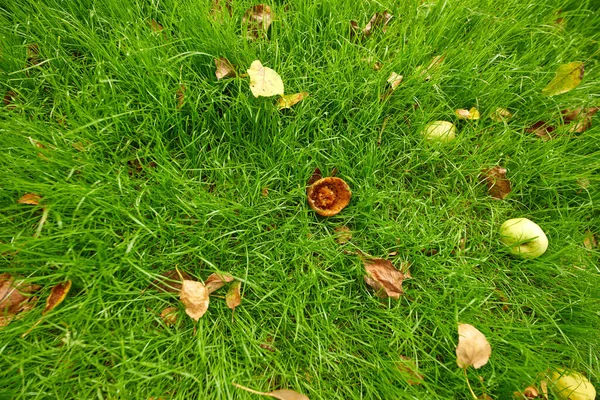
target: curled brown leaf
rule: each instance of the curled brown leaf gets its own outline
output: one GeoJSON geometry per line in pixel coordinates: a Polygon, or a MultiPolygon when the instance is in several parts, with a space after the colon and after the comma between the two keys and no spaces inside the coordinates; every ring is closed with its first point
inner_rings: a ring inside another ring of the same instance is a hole
{"type": "Polygon", "coordinates": [[[205,281],[205,285],[208,292],[210,294],[224,286],[225,284],[233,281],[235,279],[231,275],[227,274],[216,273],[212,273],[205,281]]]}
{"type": "Polygon", "coordinates": [[[367,37],[371,35],[374,29],[380,26],[382,27],[382,32],[386,32],[388,23],[393,17],[393,15],[387,11],[377,12],[372,16],[370,20],[362,31],[363,34],[367,37]]]}
{"type": "Polygon", "coordinates": [[[562,110],[562,114],[564,122],[568,124],[575,123],[572,125],[570,125],[569,132],[574,133],[581,133],[589,129],[592,125],[592,119],[595,114],[600,110],[600,107],[592,107],[590,108],[584,108],[568,109],[562,110]]]}
{"type": "Polygon", "coordinates": [[[379,297],[385,297],[387,296],[398,300],[404,293],[402,286],[403,281],[411,276],[410,275],[407,270],[405,273],[395,268],[391,262],[387,260],[379,258],[372,258],[361,256],[367,274],[364,278],[365,282],[374,289],[375,289],[379,297]]]}
{"type": "Polygon", "coordinates": [[[226,297],[226,303],[229,308],[233,310],[241,304],[241,292],[240,294],[241,286],[241,281],[234,281],[230,286],[227,292],[226,297]]]}
{"type": "Polygon", "coordinates": [[[488,193],[493,197],[501,200],[505,198],[512,190],[511,186],[511,182],[506,177],[507,170],[500,166],[496,166],[490,169],[482,171],[482,179],[485,181],[488,188],[488,193]]]}
{"type": "Polygon", "coordinates": [[[303,100],[309,96],[309,92],[301,92],[299,93],[292,94],[280,96],[277,100],[277,109],[280,110],[290,108],[296,104],[303,100]]]}
{"type": "Polygon", "coordinates": [[[190,280],[183,280],[180,293],[180,300],[184,305],[186,314],[191,317],[194,321],[198,321],[203,316],[207,310],[209,305],[209,293],[203,283],[190,280]]]}
{"type": "Polygon", "coordinates": [[[2,273],[0,276],[0,326],[5,326],[19,313],[29,310],[28,304],[33,302],[33,298],[32,295],[40,289],[39,285],[25,283],[23,280],[17,280],[11,275],[7,273],[2,273]]]}
{"type": "Polygon", "coordinates": [[[550,126],[547,122],[543,121],[538,121],[524,130],[528,133],[533,133],[540,138],[545,141],[551,140],[553,138],[550,134],[556,129],[554,126],[550,126]]]}
{"type": "Polygon", "coordinates": [[[47,299],[45,308],[42,313],[45,314],[53,309],[60,304],[64,300],[70,289],[72,284],[73,283],[69,280],[58,284],[53,287],[49,296],[47,299]]]}
{"type": "Polygon", "coordinates": [[[261,37],[265,37],[272,22],[272,12],[270,6],[263,4],[259,4],[249,8],[245,13],[242,21],[246,29],[246,38],[252,40],[257,39],[261,37]]]}
{"type": "Polygon", "coordinates": [[[177,319],[177,311],[178,311],[177,307],[167,307],[161,311],[160,316],[164,323],[168,326],[172,326],[176,323],[177,319]]]}
{"type": "Polygon", "coordinates": [[[236,77],[237,75],[235,68],[227,58],[223,57],[218,57],[220,58],[215,58],[215,62],[216,68],[215,74],[218,80],[228,77],[236,77]]]}
{"type": "Polygon", "coordinates": [[[24,195],[17,201],[20,204],[35,205],[39,205],[41,198],[42,197],[38,195],[33,193],[29,193],[24,195]]]}

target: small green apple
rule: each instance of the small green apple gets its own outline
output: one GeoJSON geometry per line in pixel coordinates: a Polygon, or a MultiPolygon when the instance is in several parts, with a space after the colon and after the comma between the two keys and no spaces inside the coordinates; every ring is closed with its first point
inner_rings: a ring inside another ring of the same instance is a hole
{"type": "Polygon", "coordinates": [[[576,372],[572,371],[567,372],[565,369],[557,369],[552,375],[552,379],[554,383],[553,391],[554,391],[559,400],[594,400],[596,397],[596,392],[594,387],[586,377],[576,372]]]}
{"type": "Polygon", "coordinates": [[[456,128],[453,123],[446,121],[435,121],[430,123],[425,126],[421,133],[428,141],[435,142],[446,143],[452,141],[456,136],[456,128]]]}
{"type": "Polygon", "coordinates": [[[534,222],[526,218],[516,218],[505,221],[500,228],[500,240],[506,245],[510,247],[510,253],[525,258],[535,258],[541,255],[547,250],[548,244],[548,240],[542,229],[534,222]]]}

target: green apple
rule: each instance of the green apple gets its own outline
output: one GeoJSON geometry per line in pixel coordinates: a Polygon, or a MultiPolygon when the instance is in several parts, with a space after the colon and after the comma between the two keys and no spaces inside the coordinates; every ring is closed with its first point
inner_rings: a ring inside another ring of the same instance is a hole
{"type": "Polygon", "coordinates": [[[425,126],[421,133],[428,141],[435,142],[446,143],[452,141],[456,136],[456,129],[453,123],[446,121],[435,121],[430,123],[425,126]]]}
{"type": "Polygon", "coordinates": [[[516,218],[505,221],[500,228],[500,240],[506,245],[510,247],[510,253],[524,258],[535,258],[541,255],[547,250],[548,244],[548,240],[543,230],[534,222],[526,218],[516,218]]]}
{"type": "Polygon", "coordinates": [[[596,397],[596,392],[594,387],[586,377],[576,372],[572,371],[567,372],[565,369],[557,369],[552,375],[552,379],[554,383],[553,390],[559,400],[594,400],[596,397]]]}

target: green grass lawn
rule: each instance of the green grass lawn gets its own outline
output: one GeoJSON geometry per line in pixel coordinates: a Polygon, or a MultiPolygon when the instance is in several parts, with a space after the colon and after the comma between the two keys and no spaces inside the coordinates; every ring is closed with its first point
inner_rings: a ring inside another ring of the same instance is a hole
{"type": "Polygon", "coordinates": [[[600,374],[600,250],[584,247],[585,232],[600,233],[600,122],[577,136],[561,125],[560,109],[598,105],[600,18],[597,0],[492,0],[432,1],[280,0],[270,4],[275,17],[267,39],[251,41],[242,37],[242,16],[254,2],[233,1],[232,16],[216,23],[210,15],[211,2],[182,0],[41,1],[0,1],[0,139],[0,270],[43,286],[38,305],[0,332],[0,399],[258,399],[232,385],[232,381],[264,392],[287,387],[317,399],[472,399],[462,371],[456,364],[457,323],[471,323],[487,336],[493,350],[489,364],[468,374],[475,393],[505,400],[535,381],[539,372],[565,366],[585,374],[597,387],[600,374]],[[148,288],[160,274],[176,268],[204,281],[211,272],[228,272],[242,281],[243,300],[232,318],[221,289],[197,325],[186,315],[177,295],[148,288]],[[215,57],[226,57],[243,73],[255,59],[281,74],[287,93],[310,92],[310,97],[288,110],[278,111],[270,98],[253,98],[246,78],[215,79],[215,57]],[[305,184],[317,166],[326,175],[335,167],[354,192],[350,205],[334,217],[320,218],[307,206],[305,184]],[[511,257],[499,241],[498,228],[507,218],[526,217],[541,225],[551,242],[547,253],[533,261],[511,257]],[[401,300],[379,299],[362,279],[366,272],[357,251],[413,265],[401,300]],[[580,87],[552,98],[540,94],[560,64],[585,60],[586,73],[580,87]],[[514,191],[503,201],[492,198],[478,176],[482,168],[506,166],[514,191]],[[456,122],[458,139],[445,145],[426,144],[418,131],[434,119],[456,122]],[[367,40],[351,40],[348,21],[356,20],[362,29],[373,13],[387,9],[394,15],[385,34],[379,28],[367,40]],[[66,280],[74,282],[67,299],[22,338],[40,317],[51,287],[66,280]],[[523,130],[541,119],[559,127],[547,142],[523,130]],[[457,121],[453,110],[475,106],[482,112],[479,121],[457,121]],[[442,53],[446,57],[426,81],[416,68],[442,53]],[[380,100],[392,70],[405,79],[386,101],[380,100]],[[410,385],[404,357],[410,358],[424,378],[421,385],[410,385]],[[158,315],[167,306],[179,306],[177,324],[168,327],[158,315]],[[515,114],[508,122],[493,122],[488,115],[499,106],[515,114]],[[352,230],[351,242],[338,245],[334,229],[345,225],[352,230]],[[26,192],[42,196],[42,206],[17,204],[26,192]],[[165,27],[160,33],[152,30],[152,19],[165,27]]]}

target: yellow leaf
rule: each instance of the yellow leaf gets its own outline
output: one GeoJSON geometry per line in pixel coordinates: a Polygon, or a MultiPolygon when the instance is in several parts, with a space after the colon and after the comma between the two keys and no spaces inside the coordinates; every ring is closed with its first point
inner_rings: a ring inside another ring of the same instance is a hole
{"type": "Polygon", "coordinates": [[[459,343],[456,349],[457,363],[460,368],[466,368],[471,365],[477,369],[481,367],[487,363],[491,355],[491,347],[486,338],[481,332],[471,325],[467,324],[458,324],[459,343]]]}
{"type": "Polygon", "coordinates": [[[65,281],[65,282],[58,284],[51,289],[51,293],[47,299],[45,308],[43,312],[45,314],[53,309],[61,303],[65,298],[69,291],[71,287],[72,282],[69,280],[65,281]]]}
{"type": "Polygon", "coordinates": [[[277,109],[279,110],[289,108],[306,98],[309,95],[308,92],[302,92],[288,95],[284,95],[277,100],[277,109]]]}
{"type": "Polygon", "coordinates": [[[241,282],[237,281],[232,283],[227,292],[226,297],[226,303],[229,308],[233,310],[239,305],[241,304],[241,293],[240,295],[241,282]]]}
{"type": "Polygon", "coordinates": [[[190,280],[183,280],[180,294],[180,298],[185,307],[186,314],[196,321],[204,315],[208,308],[209,304],[209,293],[203,283],[190,280]]]}
{"type": "Polygon", "coordinates": [[[459,120],[460,119],[475,120],[480,119],[480,114],[477,108],[473,107],[469,110],[463,109],[457,109],[455,112],[459,120]]]}
{"type": "Polygon", "coordinates": [[[554,382],[553,390],[559,400],[594,400],[596,397],[596,391],[594,387],[588,379],[580,373],[572,371],[567,371],[563,369],[557,369],[557,371],[552,373],[552,379],[554,382]]]}
{"type": "Polygon", "coordinates": [[[259,60],[254,60],[247,72],[250,78],[250,89],[255,97],[270,97],[275,95],[279,95],[283,96],[284,92],[284,86],[281,77],[272,69],[263,66],[259,60]]]}
{"type": "Polygon", "coordinates": [[[573,89],[579,85],[584,75],[584,63],[579,61],[565,64],[559,66],[554,77],[542,91],[542,94],[548,96],[552,96],[565,93],[573,89]]]}

